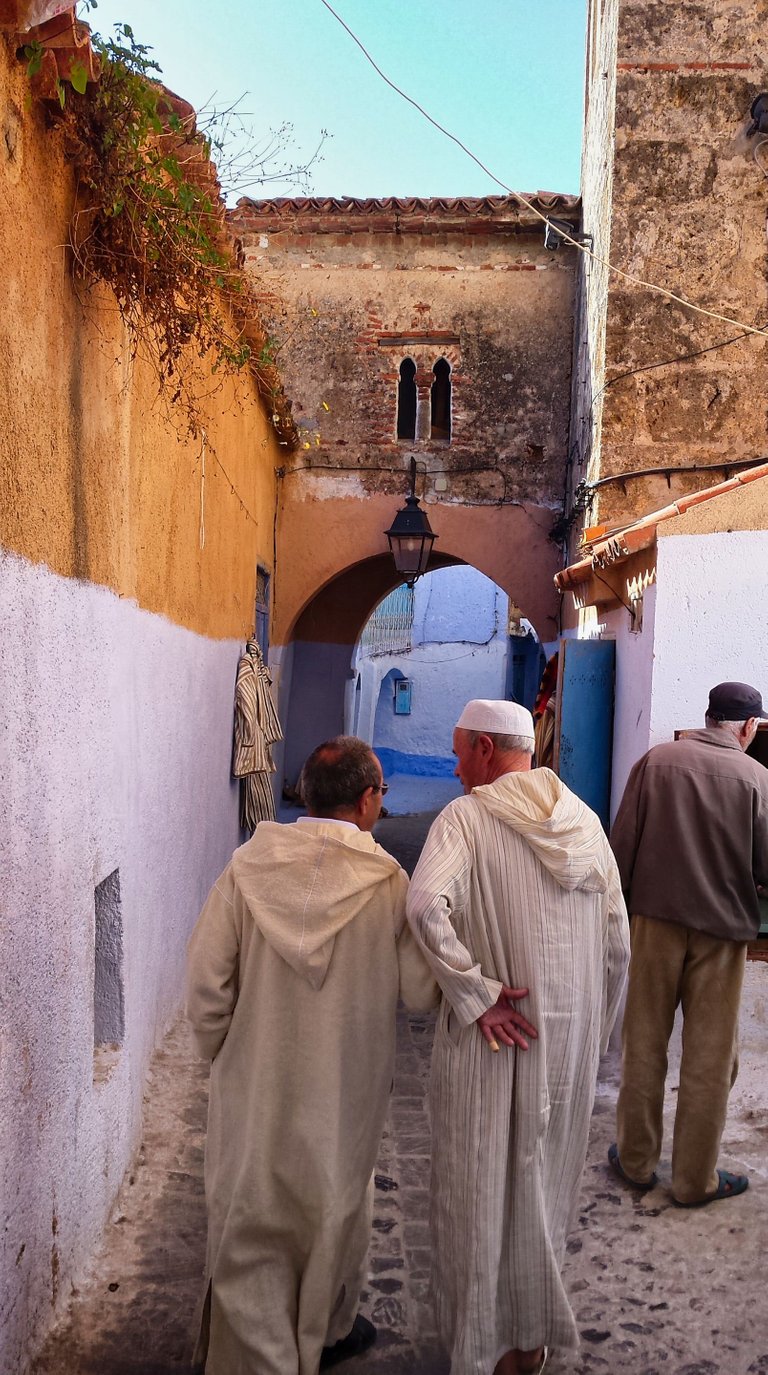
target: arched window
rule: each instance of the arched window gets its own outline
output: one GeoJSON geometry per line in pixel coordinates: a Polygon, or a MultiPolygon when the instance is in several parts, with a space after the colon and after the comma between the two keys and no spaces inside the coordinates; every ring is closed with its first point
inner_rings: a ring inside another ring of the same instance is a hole
{"type": "Polygon", "coordinates": [[[416,432],[417,392],[415,380],[416,366],[413,360],[406,357],[402,362],[399,371],[400,377],[398,389],[397,430],[398,439],[414,440],[416,432]]]}
{"type": "Polygon", "coordinates": [[[445,358],[440,358],[433,367],[434,380],[431,387],[431,438],[449,442],[451,435],[451,395],[450,366],[445,358]]]}

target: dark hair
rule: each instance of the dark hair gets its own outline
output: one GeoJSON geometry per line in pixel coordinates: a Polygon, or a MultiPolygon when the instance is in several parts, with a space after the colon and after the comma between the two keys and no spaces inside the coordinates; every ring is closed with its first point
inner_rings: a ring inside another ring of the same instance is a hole
{"type": "Polygon", "coordinates": [[[353,808],[367,787],[377,788],[381,781],[379,767],[370,746],[360,739],[350,736],[338,736],[321,744],[310,754],[303,767],[297,788],[306,806],[319,816],[353,808]]]}

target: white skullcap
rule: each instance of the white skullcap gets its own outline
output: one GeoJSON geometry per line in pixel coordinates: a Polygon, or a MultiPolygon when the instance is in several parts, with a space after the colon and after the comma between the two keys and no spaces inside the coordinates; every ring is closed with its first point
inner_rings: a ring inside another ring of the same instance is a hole
{"type": "Polygon", "coordinates": [[[521,705],[513,702],[479,699],[474,699],[465,706],[456,724],[457,728],[484,733],[523,736],[533,740],[534,736],[533,718],[530,712],[521,705]]]}

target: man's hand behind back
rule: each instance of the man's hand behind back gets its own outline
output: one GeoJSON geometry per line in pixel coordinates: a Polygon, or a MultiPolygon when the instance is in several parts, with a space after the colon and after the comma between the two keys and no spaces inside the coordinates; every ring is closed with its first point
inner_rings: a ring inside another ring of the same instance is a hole
{"type": "Polygon", "coordinates": [[[516,1046],[522,1050],[527,1050],[529,1046],[526,1036],[535,1040],[538,1034],[534,1026],[521,1014],[512,1007],[512,1002],[527,997],[529,989],[516,989],[503,985],[497,1002],[476,1020],[482,1034],[494,1051],[500,1050],[499,1042],[511,1047],[516,1046]]]}

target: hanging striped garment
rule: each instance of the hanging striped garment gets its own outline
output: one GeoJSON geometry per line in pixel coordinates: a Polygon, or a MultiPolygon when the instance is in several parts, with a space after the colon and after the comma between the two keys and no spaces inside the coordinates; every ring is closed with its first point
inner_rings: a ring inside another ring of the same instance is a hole
{"type": "Polygon", "coordinates": [[[234,741],[232,774],[241,779],[240,810],[240,825],[251,832],[260,820],[273,820],[275,815],[273,795],[269,777],[275,770],[271,755],[271,744],[283,738],[271,691],[271,677],[264,663],[258,641],[250,639],[238,666],[235,695],[234,741]]]}

